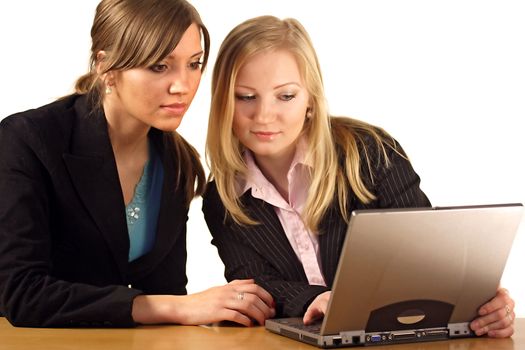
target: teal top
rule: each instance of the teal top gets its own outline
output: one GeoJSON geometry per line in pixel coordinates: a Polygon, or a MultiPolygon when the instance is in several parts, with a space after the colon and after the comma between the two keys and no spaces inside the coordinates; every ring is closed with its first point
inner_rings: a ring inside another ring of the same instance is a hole
{"type": "Polygon", "coordinates": [[[130,262],[144,255],[150,251],[154,245],[157,227],[163,181],[163,168],[161,159],[154,146],[149,144],[149,158],[144,167],[143,173],[139,182],[136,186],[134,196],[132,200],[126,207],[126,215],[130,246],[128,260],[130,262]]]}

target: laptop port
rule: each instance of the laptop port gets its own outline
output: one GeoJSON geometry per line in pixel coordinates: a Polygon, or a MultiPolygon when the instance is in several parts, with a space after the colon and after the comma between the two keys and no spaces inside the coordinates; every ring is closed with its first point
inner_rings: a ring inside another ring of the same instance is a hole
{"type": "Polygon", "coordinates": [[[446,337],[448,336],[448,331],[446,330],[429,330],[428,332],[427,330],[425,335],[431,337],[437,337],[441,336],[446,337]]]}
{"type": "Polygon", "coordinates": [[[380,342],[382,339],[381,335],[377,334],[375,334],[370,336],[370,342],[380,342]]]}
{"type": "Polygon", "coordinates": [[[416,338],[416,333],[414,332],[395,332],[397,333],[392,333],[393,339],[394,341],[399,340],[406,340],[416,338]]]}
{"type": "Polygon", "coordinates": [[[333,338],[333,345],[341,345],[342,343],[342,338],[338,337],[340,338],[333,338]]]}

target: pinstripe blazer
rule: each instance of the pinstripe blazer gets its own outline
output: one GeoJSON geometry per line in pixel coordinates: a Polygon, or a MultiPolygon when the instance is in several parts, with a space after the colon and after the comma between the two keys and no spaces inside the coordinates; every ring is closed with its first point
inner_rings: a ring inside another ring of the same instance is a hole
{"type": "MultiPolygon", "coordinates": [[[[321,269],[328,287],[309,285],[303,268],[284,232],[273,206],[252,196],[250,190],[243,194],[241,200],[249,216],[261,224],[250,226],[242,226],[225,217],[225,209],[220,199],[214,182],[209,182],[203,201],[203,212],[210,231],[213,237],[212,242],[217,248],[225,267],[225,276],[227,280],[253,278],[275,298],[277,317],[302,315],[312,300],[318,295],[327,290],[332,286],[346,231],[347,225],[340,212],[336,197],[325,214],[319,228],[319,245],[321,261],[321,269]]],[[[373,167],[373,182],[363,164],[362,173],[366,184],[376,196],[376,200],[366,205],[360,202],[351,189],[348,204],[348,210],[380,208],[423,207],[431,204],[419,186],[420,179],[413,169],[409,161],[389,148],[390,165],[386,168],[372,139],[366,135],[364,145],[360,145],[360,154],[364,154],[365,146],[373,167]]],[[[341,159],[345,156],[340,153],[341,159]]]]}

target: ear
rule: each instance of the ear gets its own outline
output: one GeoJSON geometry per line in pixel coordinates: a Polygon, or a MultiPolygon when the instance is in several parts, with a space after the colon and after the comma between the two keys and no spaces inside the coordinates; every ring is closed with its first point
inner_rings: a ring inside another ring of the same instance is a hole
{"type": "Polygon", "coordinates": [[[312,108],[311,107],[307,107],[305,117],[307,119],[311,119],[313,114],[312,112],[312,108]]]}
{"type": "Polygon", "coordinates": [[[96,73],[100,75],[103,70],[103,63],[106,57],[106,55],[105,51],[101,50],[97,52],[96,59],[96,73]]]}
{"type": "Polygon", "coordinates": [[[104,62],[106,58],[106,52],[102,50],[97,53],[96,60],[96,71],[102,81],[108,86],[113,86],[114,84],[114,76],[113,71],[103,72],[105,71],[104,62]]]}

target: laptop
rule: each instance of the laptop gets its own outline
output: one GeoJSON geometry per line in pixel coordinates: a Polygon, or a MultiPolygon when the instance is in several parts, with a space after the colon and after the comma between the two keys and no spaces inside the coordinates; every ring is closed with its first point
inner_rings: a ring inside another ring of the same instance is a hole
{"type": "Polygon", "coordinates": [[[523,205],[518,203],[476,206],[365,210],[356,211],[352,213],[325,316],[318,324],[305,326],[300,318],[288,318],[267,320],[265,326],[267,330],[303,342],[325,348],[404,343],[449,339],[476,336],[469,328],[469,322],[476,318],[478,308],[495,296],[515,236],[523,215],[523,205]]]}

